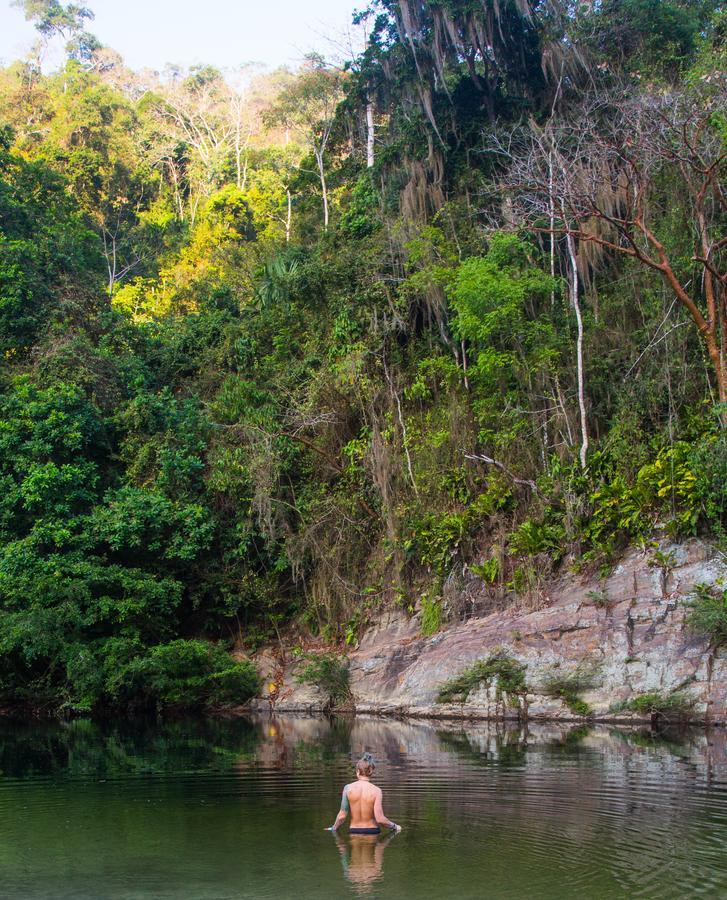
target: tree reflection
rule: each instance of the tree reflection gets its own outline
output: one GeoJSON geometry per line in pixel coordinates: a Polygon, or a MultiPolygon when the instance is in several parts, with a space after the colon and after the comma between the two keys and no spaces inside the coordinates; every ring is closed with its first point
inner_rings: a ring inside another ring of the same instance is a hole
{"type": "Polygon", "coordinates": [[[109,722],[92,722],[85,718],[70,721],[22,724],[15,721],[0,721],[0,772],[15,779],[51,775],[104,777],[123,774],[152,774],[206,769],[225,769],[244,758],[253,757],[262,738],[259,726],[247,720],[188,719],[165,721],[140,719],[109,722]]]}

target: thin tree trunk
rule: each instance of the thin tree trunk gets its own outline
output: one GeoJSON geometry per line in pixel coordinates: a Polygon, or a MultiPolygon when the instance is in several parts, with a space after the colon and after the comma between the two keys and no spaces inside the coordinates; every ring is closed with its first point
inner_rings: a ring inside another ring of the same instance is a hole
{"type": "Polygon", "coordinates": [[[367,131],[367,168],[373,168],[375,160],[375,148],[374,144],[375,136],[373,105],[369,99],[366,109],[367,131]]]}
{"type": "Polygon", "coordinates": [[[322,191],[324,216],[324,230],[328,230],[329,219],[328,196],[323,161],[323,152],[316,150],[315,155],[319,170],[319,174],[322,191]]]}
{"type": "Polygon", "coordinates": [[[235,147],[236,169],[236,184],[239,190],[241,187],[241,147],[239,130],[239,126],[235,134],[235,147]]]}
{"type": "Polygon", "coordinates": [[[579,295],[577,262],[574,239],[571,232],[566,232],[566,238],[570,264],[570,276],[569,280],[570,292],[570,299],[575,312],[577,323],[577,385],[580,415],[581,435],[580,460],[582,469],[586,468],[589,443],[586,412],[583,355],[584,331],[579,295]]]}
{"type": "Polygon", "coordinates": [[[413,471],[412,462],[408,445],[408,435],[399,396],[392,386],[392,389],[397,407],[398,416],[402,432],[402,441],[406,458],[409,477],[415,494],[418,498],[419,494],[413,471]]]}
{"type": "MultiPolygon", "coordinates": [[[[555,207],[553,193],[553,162],[552,151],[549,155],[549,184],[548,188],[549,194],[548,202],[549,210],[550,240],[550,273],[554,283],[555,277],[555,207]]],[[[551,287],[551,307],[555,307],[555,287],[551,287]]]]}
{"type": "Polygon", "coordinates": [[[109,296],[112,297],[114,285],[116,278],[117,261],[116,244],[116,240],[114,235],[111,239],[112,247],[112,263],[109,282],[109,296]]]}
{"type": "Polygon", "coordinates": [[[285,224],[285,236],[286,244],[290,242],[291,227],[292,219],[292,200],[289,188],[286,189],[287,201],[287,212],[285,224]]]}
{"type": "Polygon", "coordinates": [[[462,339],[460,343],[462,356],[463,376],[464,385],[466,390],[469,391],[470,387],[468,377],[468,361],[467,357],[465,341],[462,339]]]}
{"type": "Polygon", "coordinates": [[[565,439],[568,446],[571,447],[574,445],[573,437],[564,396],[562,390],[558,376],[556,371],[554,375],[554,381],[556,392],[557,403],[561,410],[565,424],[566,431],[565,434],[561,431],[565,439]]]}

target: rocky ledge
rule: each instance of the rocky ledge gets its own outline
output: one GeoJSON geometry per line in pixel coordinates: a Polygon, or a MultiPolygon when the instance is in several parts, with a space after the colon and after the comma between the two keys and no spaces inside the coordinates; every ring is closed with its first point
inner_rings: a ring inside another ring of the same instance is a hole
{"type": "MultiPolygon", "coordinates": [[[[727,649],[714,649],[708,638],[685,627],[686,603],[696,585],[727,586],[727,560],[714,547],[696,540],[662,547],[659,552],[630,550],[605,580],[573,576],[551,583],[535,609],[515,605],[450,627],[430,637],[421,637],[418,620],[394,610],[366,632],[358,648],[348,654],[352,700],[357,712],[423,717],[501,719],[588,719],[625,722],[652,718],[652,712],[644,707],[631,712],[624,708],[649,695],[686,701],[678,716],[705,724],[727,724],[727,649]],[[441,685],[494,654],[509,658],[524,667],[524,689],[509,695],[496,676],[473,687],[464,702],[440,703],[436,699],[441,685]]],[[[281,710],[321,710],[327,702],[318,689],[295,682],[295,660],[276,668],[269,652],[258,659],[266,679],[275,681],[274,699],[259,704],[281,710]]]]}

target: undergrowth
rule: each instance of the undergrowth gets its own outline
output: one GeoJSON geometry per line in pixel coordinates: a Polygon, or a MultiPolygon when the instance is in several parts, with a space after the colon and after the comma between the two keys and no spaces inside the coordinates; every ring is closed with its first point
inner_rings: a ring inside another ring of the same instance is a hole
{"type": "Polygon", "coordinates": [[[484,684],[489,685],[496,679],[498,698],[503,695],[516,696],[523,695],[527,690],[525,679],[526,667],[503,652],[491,654],[487,659],[477,661],[473,665],[442,685],[437,694],[437,703],[466,702],[469,694],[484,684]]]}
{"type": "Polygon", "coordinates": [[[348,667],[344,658],[334,653],[308,653],[301,655],[308,662],[296,675],[296,682],[314,685],[327,697],[327,707],[332,708],[346,701],[350,696],[350,676],[348,667]]]}
{"type": "Polygon", "coordinates": [[[590,666],[582,665],[569,672],[562,672],[556,668],[544,677],[539,690],[547,696],[562,700],[573,714],[581,716],[589,716],[593,712],[590,706],[582,699],[581,694],[595,687],[598,679],[596,670],[590,666]]]}
{"type": "Polygon", "coordinates": [[[420,629],[423,636],[430,636],[436,633],[441,626],[442,620],[442,609],[440,597],[430,597],[425,594],[422,598],[422,608],[420,629]]]}
{"type": "Polygon", "coordinates": [[[651,692],[638,695],[614,705],[611,709],[612,712],[629,711],[666,719],[686,719],[694,706],[694,699],[681,692],[675,692],[668,694],[657,692],[651,692]]]}
{"type": "Polygon", "coordinates": [[[720,646],[727,643],[727,589],[723,590],[716,589],[700,582],[695,586],[693,594],[687,603],[688,611],[685,621],[686,625],[694,631],[708,634],[714,646],[720,646]]]}

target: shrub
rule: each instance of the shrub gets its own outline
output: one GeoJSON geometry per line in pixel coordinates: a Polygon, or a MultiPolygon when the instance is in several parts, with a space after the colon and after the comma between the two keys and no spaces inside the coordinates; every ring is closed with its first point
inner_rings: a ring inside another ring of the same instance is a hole
{"type": "Polygon", "coordinates": [[[612,481],[603,485],[591,494],[592,513],[585,530],[586,538],[597,549],[610,550],[615,543],[644,536],[653,528],[653,521],[647,516],[647,505],[641,493],[634,487],[626,483],[622,477],[616,476],[612,481]]]}
{"type": "Polygon", "coordinates": [[[469,531],[466,513],[450,513],[442,515],[430,515],[418,523],[414,529],[412,538],[404,542],[405,549],[416,553],[421,564],[441,575],[450,567],[452,558],[469,531]]]}
{"type": "Polygon", "coordinates": [[[422,603],[421,626],[420,626],[422,635],[426,636],[430,636],[436,633],[440,629],[442,618],[442,612],[441,601],[439,597],[430,597],[424,594],[421,599],[422,603]]]}
{"type": "Polygon", "coordinates": [[[490,557],[478,565],[471,565],[470,568],[472,572],[483,580],[486,584],[491,585],[496,583],[500,575],[501,569],[499,560],[495,557],[490,557]]]}
{"type": "Polygon", "coordinates": [[[709,635],[710,639],[715,646],[720,646],[727,643],[727,590],[717,590],[705,584],[701,583],[696,585],[693,594],[687,602],[688,611],[684,622],[691,630],[709,635]]]}
{"type": "Polygon", "coordinates": [[[668,525],[669,530],[675,535],[694,535],[701,508],[701,502],[697,487],[697,480],[692,469],[690,458],[691,445],[683,441],[678,441],[674,445],[660,451],[653,462],[642,467],[637,476],[637,482],[644,491],[647,499],[656,507],[671,514],[668,525]]]}
{"type": "Polygon", "coordinates": [[[304,683],[313,685],[323,692],[327,699],[326,707],[331,708],[347,700],[350,696],[350,674],[345,659],[334,653],[305,653],[303,658],[308,661],[296,677],[297,683],[304,683]]]}
{"type": "Polygon", "coordinates": [[[611,712],[629,711],[667,719],[671,718],[685,719],[694,707],[694,700],[683,693],[677,692],[666,694],[658,692],[653,692],[638,695],[613,707],[611,712]]]}
{"type": "Polygon", "coordinates": [[[543,679],[540,688],[541,692],[547,696],[562,700],[572,713],[585,717],[591,714],[592,710],[580,695],[595,686],[597,682],[597,672],[593,667],[582,664],[569,672],[562,672],[555,668],[543,679]]]}
{"type": "Polygon", "coordinates": [[[522,695],[527,691],[525,679],[525,666],[503,652],[493,654],[486,659],[475,662],[472,666],[441,686],[437,694],[437,703],[466,702],[468,695],[483,683],[489,685],[497,678],[497,694],[522,695]]]}
{"type": "Polygon", "coordinates": [[[518,555],[534,556],[543,553],[547,553],[556,561],[562,556],[565,538],[565,530],[563,526],[529,520],[524,522],[511,534],[509,544],[511,553],[518,555]]]}
{"type": "Polygon", "coordinates": [[[607,608],[611,602],[607,592],[602,589],[600,590],[591,590],[586,593],[586,597],[596,606],[600,608],[607,608]]]}
{"type": "Polygon", "coordinates": [[[725,480],[727,473],[727,442],[711,434],[695,447],[682,440],[661,449],[652,460],[640,467],[633,485],[619,474],[597,488],[590,496],[592,511],[585,532],[593,548],[610,551],[630,540],[643,540],[650,534],[659,518],[665,521],[667,531],[675,537],[696,534],[700,518],[716,535],[723,537],[727,495],[725,480]]]}
{"type": "Polygon", "coordinates": [[[236,661],[220,646],[201,640],[178,639],[166,644],[161,644],[150,648],[120,668],[109,672],[108,687],[121,700],[128,691],[128,702],[136,702],[136,698],[143,697],[147,705],[154,705],[158,708],[169,707],[192,708],[223,703],[244,703],[259,692],[260,684],[258,672],[250,661],[236,661]]]}
{"type": "Polygon", "coordinates": [[[721,428],[717,434],[711,434],[702,439],[693,450],[690,461],[695,478],[695,491],[700,500],[703,516],[709,529],[723,541],[727,538],[727,434],[721,428]]]}

